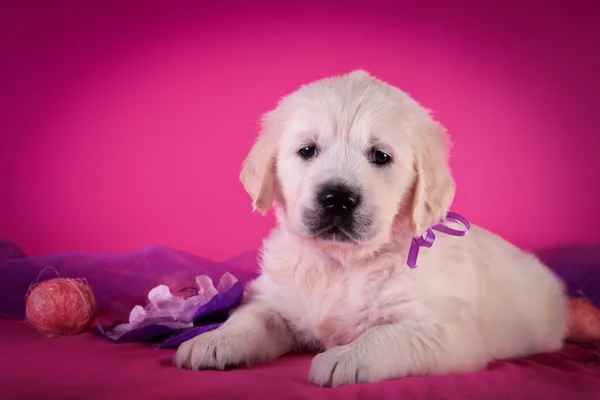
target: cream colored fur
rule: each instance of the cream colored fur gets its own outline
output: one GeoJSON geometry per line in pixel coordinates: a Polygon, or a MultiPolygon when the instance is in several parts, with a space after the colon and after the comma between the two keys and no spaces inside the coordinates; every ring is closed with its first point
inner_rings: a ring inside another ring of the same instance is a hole
{"type": "Polygon", "coordinates": [[[194,369],[222,369],[274,359],[292,351],[319,351],[312,363],[308,380],[316,385],[329,386],[380,381],[418,375],[458,373],[480,370],[491,360],[523,356],[560,349],[566,332],[566,298],[560,281],[535,258],[476,225],[466,237],[454,237],[439,233],[432,249],[421,249],[416,270],[405,265],[411,239],[445,216],[454,198],[454,184],[447,162],[447,138],[444,131],[421,106],[404,93],[359,70],[349,74],[317,81],[284,98],[275,110],[266,114],[261,135],[244,163],[241,178],[257,210],[264,212],[274,206],[280,223],[263,245],[262,274],[250,286],[249,298],[221,328],[199,336],[181,345],[174,360],[178,366],[194,369]],[[338,243],[311,237],[303,223],[302,211],[311,209],[317,187],[333,178],[363,188],[363,211],[373,219],[360,242],[338,243]],[[394,159],[387,168],[376,168],[365,156],[374,144],[385,149],[394,159]],[[309,163],[297,156],[298,149],[310,142],[318,144],[321,153],[309,163]]]}

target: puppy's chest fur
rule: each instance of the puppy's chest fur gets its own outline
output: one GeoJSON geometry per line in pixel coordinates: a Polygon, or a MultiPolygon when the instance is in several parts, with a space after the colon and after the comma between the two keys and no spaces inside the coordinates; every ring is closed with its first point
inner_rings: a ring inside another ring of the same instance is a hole
{"type": "Polygon", "coordinates": [[[263,259],[263,274],[255,283],[254,288],[265,302],[285,319],[301,344],[308,350],[320,350],[350,343],[368,329],[376,325],[393,322],[399,318],[398,311],[399,305],[409,301],[409,293],[398,290],[397,266],[392,262],[377,268],[367,265],[342,265],[334,261],[326,262],[309,257],[291,256],[287,254],[285,258],[267,253],[263,259]]]}

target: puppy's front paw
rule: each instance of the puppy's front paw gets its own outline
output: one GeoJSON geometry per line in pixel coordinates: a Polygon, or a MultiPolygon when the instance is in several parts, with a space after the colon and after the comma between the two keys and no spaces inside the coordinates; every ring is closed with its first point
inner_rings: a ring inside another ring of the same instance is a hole
{"type": "Polygon", "coordinates": [[[180,345],[174,358],[174,362],[178,367],[183,368],[196,370],[207,369],[215,369],[222,370],[246,365],[248,361],[248,351],[250,344],[246,341],[242,335],[236,334],[234,330],[220,328],[213,331],[207,332],[187,341],[180,345]]]}
{"type": "Polygon", "coordinates": [[[332,387],[336,387],[349,384],[360,383],[368,383],[375,382],[389,378],[385,370],[385,361],[377,362],[372,355],[366,352],[362,351],[360,347],[354,344],[335,347],[315,356],[312,362],[309,375],[309,381],[314,384],[321,386],[332,387]]]}

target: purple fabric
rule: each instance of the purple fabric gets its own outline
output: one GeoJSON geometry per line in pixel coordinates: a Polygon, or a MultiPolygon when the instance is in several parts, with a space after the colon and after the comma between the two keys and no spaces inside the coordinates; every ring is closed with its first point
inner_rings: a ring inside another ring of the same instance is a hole
{"type": "Polygon", "coordinates": [[[17,259],[26,257],[25,253],[16,245],[12,243],[5,240],[0,239],[0,261],[10,259],[17,259]]]}
{"type": "Polygon", "coordinates": [[[598,308],[600,308],[600,245],[573,245],[541,250],[536,252],[537,257],[553,270],[565,283],[570,296],[575,297],[585,297],[589,300],[598,308]]]}
{"type": "MultiPolygon", "coordinates": [[[[197,309],[193,317],[194,327],[182,329],[177,329],[161,324],[155,324],[147,325],[131,330],[113,341],[117,343],[142,342],[149,341],[161,341],[156,348],[162,348],[175,347],[187,340],[201,334],[217,328],[228,318],[229,312],[240,304],[243,298],[244,288],[240,282],[236,282],[231,288],[223,293],[219,293],[213,297],[210,301],[197,309]]],[[[109,338],[106,331],[99,325],[99,330],[102,335],[109,338]]]]}
{"type": "MultiPolygon", "coordinates": [[[[0,317],[18,319],[25,318],[25,297],[32,284],[59,276],[72,278],[79,277],[85,278],[96,294],[101,312],[99,318],[101,326],[108,327],[127,321],[129,314],[135,305],[148,303],[147,296],[150,289],[161,284],[167,285],[173,293],[194,286],[196,275],[206,275],[212,278],[214,282],[225,272],[230,272],[243,283],[256,277],[256,268],[240,268],[230,262],[218,263],[191,254],[161,246],[152,246],[135,252],[118,254],[94,254],[68,253],[28,258],[23,257],[15,258],[14,245],[8,242],[0,242],[0,255],[11,254],[0,261],[0,317]]],[[[245,265],[249,266],[248,257],[252,257],[252,252],[246,256],[245,265]]]]}
{"type": "MultiPolygon", "coordinates": [[[[226,373],[208,371],[193,373],[172,367],[173,350],[153,351],[152,347],[133,344],[114,345],[86,334],[58,339],[47,339],[21,322],[0,319],[0,343],[3,347],[0,365],[0,391],[3,398],[113,398],[176,399],[205,397],[210,398],[259,398],[354,399],[363,398],[394,399],[398,398],[507,399],[593,399],[598,398],[600,372],[595,351],[569,345],[561,352],[493,363],[487,370],[471,374],[419,377],[367,385],[353,385],[333,390],[312,387],[305,382],[312,357],[308,355],[295,355],[282,358],[276,361],[226,373]]],[[[243,281],[256,276],[257,251],[245,253],[224,263],[216,263],[163,247],[153,247],[133,253],[117,255],[98,255],[66,254],[28,259],[10,256],[0,260],[0,316],[22,319],[24,311],[24,297],[29,286],[45,267],[56,268],[61,275],[84,277],[92,284],[102,305],[119,311],[122,307],[124,320],[133,306],[144,302],[148,291],[158,283],[167,283],[174,288],[190,286],[197,274],[208,274],[215,280],[227,270],[243,281]]],[[[560,248],[538,252],[539,256],[564,279],[571,293],[577,296],[581,291],[598,305],[600,298],[600,246],[560,248]]],[[[204,326],[191,328],[169,342],[162,343],[160,347],[174,347],[178,342],[215,328],[219,325],[203,320],[204,326]]],[[[14,252],[3,252],[4,243],[0,242],[0,255],[14,252]]]]}
{"type": "MultiPolygon", "coordinates": [[[[76,253],[70,253],[28,258],[12,243],[0,240],[0,294],[0,317],[18,319],[24,319],[25,297],[30,286],[36,282],[58,276],[85,278],[94,290],[101,310],[100,318],[101,326],[107,328],[127,320],[130,312],[135,305],[146,304],[149,290],[160,284],[168,285],[174,294],[193,285],[197,275],[207,275],[215,281],[225,272],[230,272],[243,283],[257,276],[257,252],[253,251],[242,254],[225,262],[217,263],[194,255],[160,246],[152,246],[133,253],[92,255],[76,253]]],[[[600,309],[600,246],[571,246],[540,251],[535,254],[562,278],[572,296],[586,296],[600,309]]],[[[197,323],[201,325],[179,332],[181,336],[171,337],[159,347],[171,347],[192,336],[218,327],[226,319],[225,312],[236,306],[241,299],[242,284],[225,296],[203,306],[196,313],[197,323]]],[[[170,335],[170,330],[138,332],[136,337],[131,337],[126,341],[143,340],[170,335]]]]}

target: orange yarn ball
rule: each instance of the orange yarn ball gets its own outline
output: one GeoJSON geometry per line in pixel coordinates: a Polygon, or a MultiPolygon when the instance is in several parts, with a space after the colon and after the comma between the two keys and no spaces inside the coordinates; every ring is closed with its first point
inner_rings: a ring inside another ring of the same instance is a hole
{"type": "Polygon", "coordinates": [[[568,340],[580,344],[593,344],[600,343],[600,310],[595,307],[590,301],[585,298],[574,298],[569,300],[568,307],[569,311],[568,340]]]}
{"type": "Polygon", "coordinates": [[[27,321],[33,325],[37,331],[46,336],[51,337],[69,336],[80,333],[90,327],[96,316],[98,307],[96,298],[92,290],[85,281],[66,278],[55,278],[36,285],[29,293],[26,303],[26,313],[27,321]]]}

